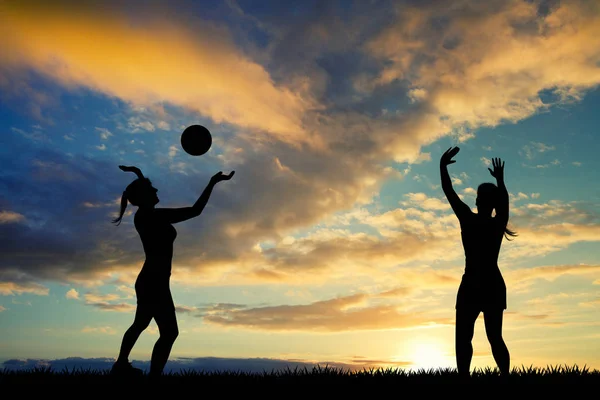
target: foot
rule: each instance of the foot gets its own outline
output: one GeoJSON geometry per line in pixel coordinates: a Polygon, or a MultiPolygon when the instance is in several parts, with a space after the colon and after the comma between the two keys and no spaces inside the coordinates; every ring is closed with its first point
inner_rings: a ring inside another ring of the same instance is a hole
{"type": "Polygon", "coordinates": [[[143,376],[143,370],[133,367],[131,363],[122,361],[116,361],[113,365],[111,369],[111,375],[130,376],[143,376]]]}

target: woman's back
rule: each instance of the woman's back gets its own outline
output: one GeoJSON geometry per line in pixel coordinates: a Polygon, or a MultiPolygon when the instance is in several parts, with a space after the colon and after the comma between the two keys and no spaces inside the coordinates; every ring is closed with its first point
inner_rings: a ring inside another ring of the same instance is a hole
{"type": "Polygon", "coordinates": [[[460,221],[461,229],[461,235],[465,256],[465,274],[470,275],[474,274],[478,275],[490,273],[499,271],[497,262],[503,238],[504,230],[506,226],[498,218],[482,216],[475,213],[471,212],[462,216],[460,221]]]}

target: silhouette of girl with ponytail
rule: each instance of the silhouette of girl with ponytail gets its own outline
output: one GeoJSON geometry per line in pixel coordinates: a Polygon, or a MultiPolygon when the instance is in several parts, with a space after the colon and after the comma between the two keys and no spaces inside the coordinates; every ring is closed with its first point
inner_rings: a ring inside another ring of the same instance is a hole
{"type": "Polygon", "coordinates": [[[146,258],[135,284],[137,307],[133,323],[125,333],[122,342],[119,355],[111,370],[112,374],[142,374],[141,370],[134,368],[128,360],[130,352],[141,334],[154,318],[159,330],[159,337],[153,349],[149,377],[160,377],[166,364],[173,345],[178,335],[178,329],[174,304],[170,290],[170,281],[173,246],[177,233],[172,224],[184,221],[199,216],[207,203],[216,183],[233,178],[234,170],[228,175],[219,172],[213,176],[203,192],[193,206],[178,208],[154,208],[159,201],[156,190],[148,178],[144,177],[139,168],[131,166],[118,166],[121,170],[135,173],[138,178],[128,185],[121,198],[120,215],[113,222],[119,224],[123,216],[128,203],[138,207],[134,217],[134,225],[141,238],[146,258]]]}
{"type": "Polygon", "coordinates": [[[458,292],[456,303],[455,348],[458,373],[464,377],[468,377],[473,353],[472,340],[474,332],[474,326],[479,314],[483,311],[486,332],[494,358],[502,375],[507,377],[510,367],[510,355],[502,336],[503,311],[507,308],[505,284],[497,262],[503,236],[517,236],[507,228],[509,216],[509,196],[504,181],[504,162],[499,159],[492,159],[493,170],[488,168],[492,176],[496,178],[497,184],[485,183],[479,185],[476,199],[477,213],[472,212],[470,208],[461,200],[453,189],[447,166],[455,162],[452,158],[459,152],[459,147],[454,147],[447,150],[441,157],[440,166],[442,188],[450,204],[460,223],[462,240],[466,262],[465,269],[458,292]],[[497,215],[492,216],[493,209],[497,215]]]}

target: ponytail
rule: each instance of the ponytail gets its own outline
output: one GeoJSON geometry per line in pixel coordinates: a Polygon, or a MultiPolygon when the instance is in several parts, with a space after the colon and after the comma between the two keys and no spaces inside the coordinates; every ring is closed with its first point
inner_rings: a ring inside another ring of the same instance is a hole
{"type": "Polygon", "coordinates": [[[511,239],[508,237],[511,236],[513,237],[518,236],[515,232],[507,228],[505,228],[504,233],[505,238],[510,241],[511,239]]]}
{"type": "Polygon", "coordinates": [[[120,210],[120,214],[118,218],[116,218],[111,222],[116,223],[119,225],[121,221],[128,203],[128,200],[126,191],[124,191],[121,198],[120,210]]]}
{"type": "MultiPolygon", "coordinates": [[[[119,225],[121,221],[128,203],[127,189],[131,188],[129,186],[123,193],[121,199],[120,209],[120,213],[119,217],[114,219],[112,222],[119,225]]],[[[139,181],[145,179],[140,169],[134,166],[129,166],[119,165],[119,169],[123,171],[130,172],[134,172],[138,178],[139,181]]]]}

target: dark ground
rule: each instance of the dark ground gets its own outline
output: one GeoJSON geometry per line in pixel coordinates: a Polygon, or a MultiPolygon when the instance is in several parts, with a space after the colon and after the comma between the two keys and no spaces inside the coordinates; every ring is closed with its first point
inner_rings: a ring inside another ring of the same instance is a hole
{"type": "Polygon", "coordinates": [[[579,392],[589,386],[600,387],[600,371],[584,368],[566,367],[526,368],[513,369],[510,376],[505,378],[499,376],[496,370],[475,370],[469,380],[461,380],[454,369],[444,369],[414,372],[390,369],[368,370],[353,372],[324,367],[307,370],[267,371],[261,374],[254,374],[231,371],[205,373],[194,371],[175,374],[165,374],[159,381],[150,379],[147,375],[127,378],[116,378],[106,371],[76,370],[53,371],[49,369],[41,369],[25,371],[0,371],[0,389],[19,388],[19,393],[34,391],[46,397],[55,394],[72,395],[92,394],[109,393],[113,395],[125,392],[140,394],[166,392],[171,395],[175,392],[187,392],[191,389],[194,397],[215,398],[238,396],[275,394],[279,397],[316,396],[320,397],[359,396],[401,396],[410,392],[410,396],[434,392],[440,395],[469,394],[497,397],[497,391],[524,395],[521,391],[513,391],[518,387],[535,386],[535,395],[538,399],[541,394],[557,395],[560,387],[569,386],[579,392]]]}

